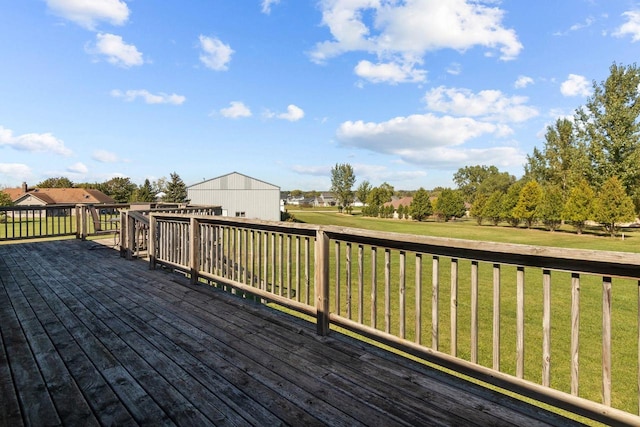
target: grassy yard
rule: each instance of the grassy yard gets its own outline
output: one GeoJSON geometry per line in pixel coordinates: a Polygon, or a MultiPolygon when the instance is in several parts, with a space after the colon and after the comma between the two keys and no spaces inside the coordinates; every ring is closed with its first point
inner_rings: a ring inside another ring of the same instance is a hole
{"type": "MultiPolygon", "coordinates": [[[[357,215],[345,215],[329,211],[291,211],[297,220],[309,223],[454,238],[559,247],[630,252],[639,252],[640,231],[624,229],[624,237],[610,238],[596,228],[578,236],[569,226],[552,233],[542,229],[530,229],[501,226],[477,225],[475,221],[423,222],[368,218],[357,215]]],[[[638,361],[638,284],[630,280],[614,279],[613,298],[613,406],[634,413],[638,412],[637,383],[638,361]]],[[[596,401],[601,400],[602,279],[582,274],[580,288],[581,313],[580,327],[580,396],[596,401]]],[[[552,388],[570,392],[571,279],[569,273],[552,272],[552,388]]],[[[540,384],[542,372],[542,274],[540,269],[527,268],[525,276],[525,342],[525,378],[540,384]]],[[[353,319],[363,318],[363,323],[371,325],[372,264],[370,259],[371,247],[363,247],[364,259],[361,273],[355,257],[359,249],[356,244],[352,248],[352,283],[349,287],[344,265],[340,274],[340,313],[345,316],[349,309],[353,319]],[[358,289],[358,273],[362,274],[364,285],[362,290],[358,289]]],[[[516,310],[515,267],[503,266],[501,270],[501,371],[515,375],[515,338],[516,310]]],[[[492,266],[481,262],[479,290],[479,364],[492,367],[492,266]]],[[[384,294],[383,252],[377,253],[377,329],[385,329],[384,299],[389,298],[391,303],[390,332],[397,334],[399,329],[399,255],[394,251],[391,256],[392,286],[389,297],[384,294]]],[[[458,356],[470,360],[470,262],[462,259],[459,263],[458,326],[458,356]]],[[[441,258],[437,275],[440,285],[438,308],[439,332],[439,351],[450,353],[450,287],[451,259],[441,258]]],[[[431,347],[432,315],[431,307],[433,271],[432,258],[424,256],[422,260],[421,343],[431,347]]],[[[405,294],[407,308],[406,337],[412,341],[416,338],[415,315],[416,311],[415,254],[407,254],[405,294]]],[[[335,282],[335,261],[332,261],[330,277],[335,282]]],[[[341,247],[341,259],[345,258],[346,246],[341,247]]],[[[336,302],[331,301],[332,310],[338,310],[336,302]]]]}

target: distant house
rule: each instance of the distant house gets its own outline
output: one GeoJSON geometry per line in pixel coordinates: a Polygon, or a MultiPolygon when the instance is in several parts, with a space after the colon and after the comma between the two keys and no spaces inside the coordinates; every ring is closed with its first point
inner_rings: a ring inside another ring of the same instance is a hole
{"type": "Polygon", "coordinates": [[[228,174],[200,182],[187,187],[187,197],[192,205],[212,205],[221,206],[223,216],[238,217],[276,221],[280,221],[280,187],[236,172],[228,174]]]}
{"type": "Polygon", "coordinates": [[[321,192],[319,196],[317,197],[316,198],[314,202],[314,206],[319,206],[323,207],[336,206],[337,202],[336,198],[332,192],[321,192]]]}
{"type": "Polygon", "coordinates": [[[18,206],[43,206],[61,204],[115,204],[115,200],[102,192],[94,189],[76,188],[28,188],[27,184],[23,182],[23,186],[19,188],[9,188],[2,190],[10,196],[14,204],[18,206]]]}
{"type": "Polygon", "coordinates": [[[413,200],[413,197],[407,196],[408,197],[397,198],[393,198],[391,202],[387,202],[382,206],[393,206],[394,212],[393,216],[394,218],[398,218],[398,209],[401,204],[404,208],[408,208],[411,204],[413,200]]]}

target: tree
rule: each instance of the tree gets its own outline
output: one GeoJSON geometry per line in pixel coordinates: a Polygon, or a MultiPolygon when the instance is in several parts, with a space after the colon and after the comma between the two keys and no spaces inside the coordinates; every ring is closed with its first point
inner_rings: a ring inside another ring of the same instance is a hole
{"type": "Polygon", "coordinates": [[[165,194],[163,201],[171,203],[188,203],[186,186],[178,174],[174,172],[170,174],[170,180],[167,184],[165,194]]]}
{"type": "Polygon", "coordinates": [[[336,164],[331,171],[331,191],[337,199],[339,206],[348,210],[349,212],[349,208],[353,202],[354,198],[354,194],[352,188],[356,179],[351,165],[347,163],[343,164],[336,164]]]}
{"type": "Polygon", "coordinates": [[[601,223],[607,232],[613,237],[619,227],[619,223],[623,222],[632,221],[635,217],[633,201],[626,193],[620,180],[615,176],[608,179],[603,185],[599,192],[594,204],[594,218],[597,222],[601,223]]]}
{"type": "Polygon", "coordinates": [[[575,135],[573,122],[565,118],[555,120],[555,125],[547,127],[544,150],[540,151],[535,147],[532,156],[527,156],[527,164],[525,164],[525,174],[528,178],[544,185],[551,185],[560,189],[563,201],[568,197],[568,193],[578,180],[585,176],[588,166],[588,161],[583,143],[579,142],[575,135]]]}
{"type": "Polygon", "coordinates": [[[543,188],[541,201],[540,202],[536,209],[535,216],[541,220],[550,231],[554,231],[562,224],[563,202],[562,192],[560,188],[556,186],[550,185],[543,188]]]}
{"type": "Polygon", "coordinates": [[[536,211],[542,199],[542,187],[535,181],[530,181],[522,188],[519,194],[518,201],[513,210],[512,215],[517,218],[524,221],[528,229],[531,227],[536,218],[536,211]]]}
{"type": "Polygon", "coordinates": [[[378,187],[384,196],[384,203],[389,202],[391,201],[393,196],[395,193],[394,187],[386,182],[384,182],[378,187]]]}
{"type": "Polygon", "coordinates": [[[489,198],[488,194],[482,193],[477,193],[475,199],[470,210],[470,215],[476,218],[478,225],[482,225],[484,217],[484,212],[485,206],[489,198]]]}
{"type": "Polygon", "coordinates": [[[131,182],[129,178],[119,177],[115,177],[99,185],[99,189],[114,199],[118,203],[126,203],[130,201],[133,194],[136,189],[136,185],[131,182]]]}
{"type": "Polygon", "coordinates": [[[501,199],[502,205],[501,218],[509,222],[510,226],[517,227],[521,220],[521,218],[515,215],[513,211],[518,202],[521,189],[522,189],[525,183],[523,180],[520,180],[511,185],[501,199]]]}
{"type": "Polygon", "coordinates": [[[364,204],[367,200],[368,196],[372,189],[370,182],[366,180],[361,183],[360,184],[356,190],[355,195],[358,200],[364,204]]]}
{"type": "Polygon", "coordinates": [[[156,200],[154,191],[149,179],[145,179],[144,184],[137,189],[134,193],[132,197],[132,202],[153,202],[156,200]]]}
{"type": "Polygon", "coordinates": [[[635,64],[627,67],[613,63],[608,78],[599,84],[593,83],[593,94],[588,100],[586,105],[576,111],[576,122],[579,136],[588,148],[588,154],[590,162],[589,174],[591,183],[594,187],[598,188],[611,177],[617,177],[629,196],[637,192],[640,179],[640,122],[640,71],[635,64]]]}
{"type": "Polygon", "coordinates": [[[405,212],[405,208],[403,205],[399,205],[396,211],[397,213],[398,219],[404,219],[405,212]]]}
{"type": "Polygon", "coordinates": [[[483,217],[490,219],[493,225],[497,226],[503,217],[503,199],[505,195],[502,191],[496,190],[489,196],[485,204],[482,213],[483,217]]]}
{"type": "Polygon", "coordinates": [[[1,190],[0,191],[0,206],[12,206],[13,204],[13,202],[9,194],[1,190]]]}
{"type": "Polygon", "coordinates": [[[65,177],[53,177],[44,180],[36,185],[37,188],[73,188],[74,184],[71,180],[65,177]]]}
{"type": "Polygon", "coordinates": [[[477,165],[475,166],[468,166],[458,169],[453,178],[458,188],[462,193],[465,201],[473,203],[478,194],[490,195],[494,191],[500,189],[504,191],[515,181],[514,177],[505,172],[500,172],[496,166],[483,166],[477,165]]]}
{"type": "Polygon", "coordinates": [[[577,234],[581,234],[585,227],[586,221],[593,217],[593,202],[595,197],[595,193],[586,180],[587,179],[582,179],[571,191],[563,209],[563,218],[571,223],[577,231],[577,234]]]}
{"type": "Polygon", "coordinates": [[[462,193],[456,190],[445,188],[436,201],[436,205],[435,209],[436,213],[446,221],[447,221],[451,218],[460,218],[466,214],[466,210],[462,193]]]}
{"type": "Polygon", "coordinates": [[[432,205],[429,196],[429,194],[424,188],[420,187],[416,192],[413,197],[411,204],[409,207],[409,212],[412,218],[418,221],[422,221],[429,217],[433,212],[432,205]]]}
{"type": "Polygon", "coordinates": [[[382,187],[374,187],[369,193],[366,200],[367,206],[368,207],[367,211],[368,215],[373,216],[378,216],[378,214],[383,214],[380,216],[384,216],[384,211],[381,209],[385,203],[391,201],[391,197],[389,194],[388,189],[381,186],[382,187]]]}

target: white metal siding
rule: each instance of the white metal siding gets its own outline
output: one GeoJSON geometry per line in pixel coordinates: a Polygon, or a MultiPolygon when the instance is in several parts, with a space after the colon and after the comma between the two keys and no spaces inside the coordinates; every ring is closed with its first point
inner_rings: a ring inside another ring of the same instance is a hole
{"type": "Polygon", "coordinates": [[[246,218],[280,221],[280,188],[276,186],[236,173],[232,173],[187,187],[188,197],[192,205],[218,205],[232,217],[238,212],[244,212],[246,218]]]}

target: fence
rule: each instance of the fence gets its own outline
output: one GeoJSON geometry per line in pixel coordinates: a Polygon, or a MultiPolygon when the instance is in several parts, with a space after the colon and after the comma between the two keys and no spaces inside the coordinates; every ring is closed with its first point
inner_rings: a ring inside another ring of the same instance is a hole
{"type": "Polygon", "coordinates": [[[444,367],[549,404],[606,423],[640,424],[640,417],[631,414],[638,412],[638,346],[640,254],[548,248],[428,237],[342,228],[199,216],[152,214],[149,221],[149,248],[150,268],[160,263],[189,273],[193,283],[204,281],[247,293],[315,317],[319,335],[329,334],[330,325],[341,326],[444,367]]]}

